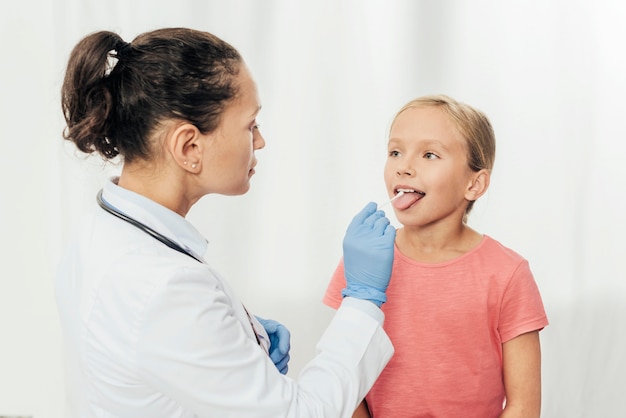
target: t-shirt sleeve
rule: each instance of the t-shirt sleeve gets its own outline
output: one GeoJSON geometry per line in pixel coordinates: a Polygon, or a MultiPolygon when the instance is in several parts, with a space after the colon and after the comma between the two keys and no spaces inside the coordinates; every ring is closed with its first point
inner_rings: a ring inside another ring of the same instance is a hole
{"type": "Polygon", "coordinates": [[[523,260],[513,274],[504,293],[502,302],[499,325],[499,330],[502,343],[506,342],[522,334],[542,329],[549,324],[547,318],[539,290],[527,261],[523,260]]]}
{"type": "Polygon", "coordinates": [[[344,272],[343,257],[339,262],[337,267],[330,281],[325,294],[322,299],[323,303],[327,305],[332,308],[337,309],[341,304],[343,298],[341,293],[346,286],[344,272]]]}

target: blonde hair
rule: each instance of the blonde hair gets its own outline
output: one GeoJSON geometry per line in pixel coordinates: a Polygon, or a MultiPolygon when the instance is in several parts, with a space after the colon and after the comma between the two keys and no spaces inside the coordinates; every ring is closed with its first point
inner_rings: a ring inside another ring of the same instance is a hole
{"type": "MultiPolygon", "coordinates": [[[[464,103],[459,102],[447,95],[430,95],[417,98],[407,103],[396,113],[391,124],[392,127],[398,116],[404,111],[410,108],[426,106],[431,106],[439,108],[448,116],[464,139],[467,147],[467,159],[469,168],[475,172],[485,169],[491,172],[495,161],[495,135],[491,123],[484,113],[464,103]]],[[[468,214],[473,206],[474,202],[470,201],[465,213],[468,214]]]]}

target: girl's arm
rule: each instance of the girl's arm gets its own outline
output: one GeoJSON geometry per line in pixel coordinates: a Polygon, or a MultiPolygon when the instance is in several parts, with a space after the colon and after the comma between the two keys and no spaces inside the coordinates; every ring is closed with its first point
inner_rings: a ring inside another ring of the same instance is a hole
{"type": "Polygon", "coordinates": [[[533,331],[521,335],[503,344],[503,368],[506,399],[506,405],[500,418],[540,418],[541,400],[541,355],[539,335],[539,331],[533,331]]]}
{"type": "Polygon", "coordinates": [[[371,417],[365,400],[363,400],[359,405],[355,411],[352,417],[353,418],[369,418],[371,417]]]}

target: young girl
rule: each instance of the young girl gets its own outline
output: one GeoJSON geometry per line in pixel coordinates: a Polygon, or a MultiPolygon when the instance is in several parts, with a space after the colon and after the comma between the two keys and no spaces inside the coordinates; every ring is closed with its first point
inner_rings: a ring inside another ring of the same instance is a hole
{"type": "MultiPolygon", "coordinates": [[[[474,203],[488,188],[495,155],[495,139],[491,124],[482,112],[446,96],[427,96],[409,102],[395,116],[390,131],[384,177],[389,197],[402,193],[393,203],[396,218],[404,226],[397,230],[392,276],[388,290],[389,300],[383,307],[386,318],[384,326],[395,347],[395,354],[361,405],[354,411],[356,417],[394,418],[411,417],[539,417],[541,402],[540,344],[538,332],[548,324],[541,298],[527,260],[489,236],[478,233],[467,225],[466,218],[474,203]]],[[[345,285],[343,259],[329,285],[323,302],[336,309],[341,301],[341,290],[345,285]]]]}

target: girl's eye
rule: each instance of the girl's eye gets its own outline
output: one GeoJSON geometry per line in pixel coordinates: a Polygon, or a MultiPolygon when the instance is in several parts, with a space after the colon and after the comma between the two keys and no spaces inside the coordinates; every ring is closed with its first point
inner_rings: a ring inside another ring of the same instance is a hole
{"type": "Polygon", "coordinates": [[[260,126],[259,124],[255,124],[250,127],[250,131],[258,130],[260,126]]]}
{"type": "Polygon", "coordinates": [[[389,152],[389,156],[391,157],[395,157],[399,156],[399,152],[395,150],[393,150],[389,152]]]}
{"type": "Polygon", "coordinates": [[[431,152],[426,152],[423,157],[429,160],[433,160],[439,158],[437,155],[431,152]]]}

